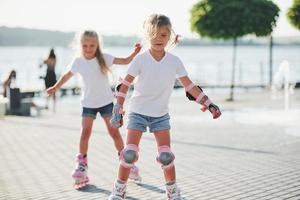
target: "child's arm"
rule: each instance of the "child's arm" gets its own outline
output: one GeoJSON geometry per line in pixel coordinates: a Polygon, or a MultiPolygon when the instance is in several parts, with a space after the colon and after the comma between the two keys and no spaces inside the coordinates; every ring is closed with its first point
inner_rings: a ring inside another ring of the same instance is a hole
{"type": "Polygon", "coordinates": [[[50,96],[56,92],[59,88],[73,76],[73,73],[70,71],[66,71],[68,72],[64,73],[64,75],[62,75],[58,82],[53,86],[47,89],[47,93],[49,97],[50,96]]]}
{"type": "Polygon", "coordinates": [[[203,105],[202,111],[206,111],[208,109],[212,114],[214,119],[218,118],[221,114],[221,112],[218,107],[217,105],[213,104],[209,98],[204,94],[201,88],[193,84],[191,80],[186,76],[179,78],[180,81],[185,88],[186,92],[191,95],[196,102],[202,105],[203,105]]]}
{"type": "Polygon", "coordinates": [[[141,49],[142,48],[140,44],[135,44],[135,46],[134,50],[128,57],[124,58],[116,58],[113,60],[113,64],[126,65],[130,63],[134,57],[138,54],[141,49]]]}
{"type": "Polygon", "coordinates": [[[122,126],[123,124],[123,116],[124,112],[123,110],[123,106],[126,96],[127,93],[131,83],[133,82],[134,78],[134,77],[128,74],[122,82],[120,86],[116,91],[117,102],[113,109],[113,113],[110,123],[111,121],[112,126],[113,126],[116,128],[118,128],[122,126]]]}

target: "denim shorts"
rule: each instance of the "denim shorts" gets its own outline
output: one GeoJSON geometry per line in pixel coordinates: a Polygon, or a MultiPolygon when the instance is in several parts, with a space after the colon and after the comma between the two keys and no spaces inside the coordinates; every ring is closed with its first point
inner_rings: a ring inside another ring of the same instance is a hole
{"type": "Polygon", "coordinates": [[[94,120],[96,117],[98,112],[100,113],[101,117],[111,117],[112,115],[113,108],[114,104],[112,103],[109,104],[98,108],[91,108],[83,107],[82,113],[82,117],[92,117],[94,120]]]}
{"type": "Polygon", "coordinates": [[[140,131],[145,132],[147,131],[147,127],[149,127],[149,131],[153,133],[153,132],[165,130],[169,130],[170,128],[170,122],[169,124],[170,117],[168,113],[160,117],[152,117],[136,113],[132,112],[133,113],[129,113],[128,118],[128,122],[127,129],[139,130],[140,131]]]}

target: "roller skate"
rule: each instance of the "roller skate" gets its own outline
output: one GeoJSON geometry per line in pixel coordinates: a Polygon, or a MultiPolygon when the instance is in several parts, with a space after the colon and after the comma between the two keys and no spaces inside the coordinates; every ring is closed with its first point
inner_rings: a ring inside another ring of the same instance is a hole
{"type": "Polygon", "coordinates": [[[171,184],[166,184],[166,189],[168,200],[183,200],[183,198],[181,198],[180,191],[180,190],[175,182],[171,184]]]}
{"type": "Polygon", "coordinates": [[[129,176],[129,179],[134,181],[137,182],[141,182],[142,179],[139,173],[139,170],[137,166],[135,165],[134,164],[131,168],[129,176]]]}
{"type": "Polygon", "coordinates": [[[88,166],[87,165],[87,156],[85,156],[81,154],[77,154],[76,158],[77,163],[76,167],[73,171],[72,173],[72,177],[75,181],[74,184],[74,188],[78,190],[88,185],[89,179],[87,175],[88,166]]]}
{"type": "Polygon", "coordinates": [[[112,192],[108,199],[109,200],[125,200],[126,194],[126,183],[124,183],[120,181],[116,181],[114,185],[113,191],[112,192]]]}

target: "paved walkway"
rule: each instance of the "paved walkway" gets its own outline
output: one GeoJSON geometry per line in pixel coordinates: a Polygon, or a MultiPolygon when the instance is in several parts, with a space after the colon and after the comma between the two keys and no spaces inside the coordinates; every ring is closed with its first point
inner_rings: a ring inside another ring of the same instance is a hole
{"type": "MultiPolygon", "coordinates": [[[[293,108],[285,113],[280,107],[280,103],[273,100],[261,105],[251,102],[251,98],[246,98],[241,95],[235,104],[218,101],[224,111],[221,120],[212,120],[209,114],[200,112],[198,105],[189,103],[182,95],[175,94],[170,103],[171,115],[173,149],[176,155],[177,180],[185,200],[226,200],[245,199],[249,200],[284,199],[300,200],[300,116],[299,95],[293,97],[293,108]]],[[[41,117],[20,117],[10,116],[0,119],[0,199],[19,200],[30,199],[34,200],[43,199],[61,200],[66,199],[107,199],[117,174],[118,159],[111,140],[105,130],[103,122],[98,118],[96,122],[89,148],[89,175],[91,179],[91,185],[83,190],[77,191],[72,188],[72,180],[70,174],[75,165],[74,161],[79,139],[80,121],[80,114],[79,99],[63,99],[59,102],[57,113],[43,112],[41,117]]],[[[156,152],[155,141],[150,133],[145,133],[141,142],[140,158],[137,164],[140,168],[143,179],[142,184],[128,183],[128,199],[149,199],[161,200],[166,199],[162,172],[159,165],[155,162],[156,152]]],[[[121,128],[122,133],[125,138],[125,129],[121,128]]],[[[267,98],[265,95],[259,98],[267,98]]]]}

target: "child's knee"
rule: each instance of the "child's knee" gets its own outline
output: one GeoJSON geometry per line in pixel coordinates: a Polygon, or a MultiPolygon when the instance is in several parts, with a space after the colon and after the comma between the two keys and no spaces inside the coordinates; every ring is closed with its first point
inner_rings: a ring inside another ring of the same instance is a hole
{"type": "Polygon", "coordinates": [[[162,169],[164,169],[164,170],[169,168],[173,166],[174,166],[175,155],[174,155],[169,146],[164,145],[159,147],[158,152],[157,160],[161,165],[162,169]]]}
{"type": "Polygon", "coordinates": [[[113,139],[120,139],[121,137],[120,133],[118,129],[110,129],[108,130],[110,134],[113,139]]]}
{"type": "Polygon", "coordinates": [[[83,127],[82,129],[82,133],[90,133],[92,131],[92,127],[83,127]]]}
{"type": "Polygon", "coordinates": [[[120,157],[121,165],[126,168],[131,168],[136,161],[138,160],[138,155],[139,149],[137,145],[133,144],[128,144],[122,151],[120,157]]]}
{"type": "Polygon", "coordinates": [[[84,127],[86,128],[82,128],[81,139],[84,139],[85,140],[89,138],[91,133],[92,129],[91,127],[84,127]]]}

